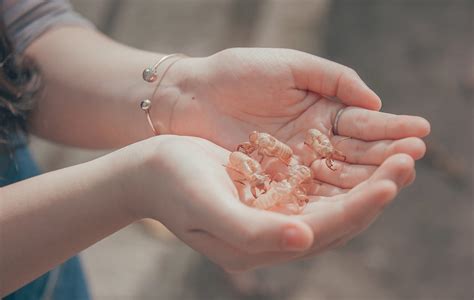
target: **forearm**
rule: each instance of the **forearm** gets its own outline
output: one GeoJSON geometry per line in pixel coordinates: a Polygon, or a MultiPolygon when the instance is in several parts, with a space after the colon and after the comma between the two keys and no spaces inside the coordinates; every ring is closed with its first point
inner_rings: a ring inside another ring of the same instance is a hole
{"type": "Polygon", "coordinates": [[[144,82],[141,76],[143,69],[160,58],[159,54],[134,49],[115,42],[95,31],[78,27],[63,27],[52,30],[41,36],[27,48],[26,53],[39,65],[43,88],[39,96],[39,102],[31,120],[31,130],[40,136],[62,143],[91,148],[112,148],[122,146],[153,135],[142,112],[139,108],[140,100],[150,98],[156,85],[144,82]]]}
{"type": "Polygon", "coordinates": [[[123,204],[124,192],[121,188],[119,174],[123,172],[123,164],[110,163],[110,155],[94,161],[38,176],[0,189],[0,297],[44,273],[80,251],[134,221],[123,204]]]}

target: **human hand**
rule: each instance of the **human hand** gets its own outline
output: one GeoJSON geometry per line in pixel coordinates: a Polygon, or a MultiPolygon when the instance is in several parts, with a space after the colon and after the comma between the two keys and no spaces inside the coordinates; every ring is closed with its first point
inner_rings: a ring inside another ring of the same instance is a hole
{"type": "MultiPolygon", "coordinates": [[[[382,212],[384,207],[390,203],[402,189],[414,181],[414,160],[406,154],[398,154],[389,158],[368,178],[353,188],[342,193],[333,193],[332,195],[320,196],[311,191],[310,202],[301,215],[294,216],[298,219],[305,221],[313,230],[313,244],[308,249],[297,252],[266,252],[249,254],[234,251],[234,259],[239,259],[239,264],[230,269],[230,271],[245,271],[256,267],[294,260],[302,259],[315,256],[324,252],[343,245],[366,229],[382,212]]],[[[216,252],[227,248],[216,248],[216,252]]]]}
{"type": "MultiPolygon", "coordinates": [[[[419,117],[401,116],[378,112],[380,101],[376,95],[366,87],[354,71],[331,62],[296,51],[280,49],[231,49],[207,58],[185,59],[176,63],[157,94],[158,110],[171,111],[171,117],[159,117],[171,133],[202,137],[230,150],[235,149],[236,145],[248,139],[248,134],[254,130],[269,133],[291,146],[297,155],[305,155],[304,136],[308,128],[316,128],[325,133],[331,131],[337,111],[346,105],[359,106],[347,108],[338,121],[338,135],[331,139],[346,156],[346,162],[335,162],[335,172],[328,169],[319,158],[313,161],[312,167],[318,184],[311,187],[312,200],[323,199],[310,204],[304,214],[295,218],[303,221],[312,228],[312,233],[317,240],[308,250],[296,253],[284,251],[246,251],[227,243],[210,243],[215,239],[204,234],[204,242],[194,247],[204,253],[211,251],[211,259],[230,269],[246,269],[259,265],[317,253],[329,247],[343,243],[359,232],[373,220],[383,205],[391,200],[399,190],[414,178],[413,159],[420,159],[424,154],[426,145],[418,138],[428,134],[430,129],[427,121],[419,117]],[[325,96],[336,96],[342,103],[330,100],[325,96]],[[405,153],[409,155],[390,157],[398,153],[405,153]],[[339,143],[345,137],[352,138],[339,143]]],[[[258,234],[246,232],[249,240],[260,240],[258,234]]]]}
{"type": "MultiPolygon", "coordinates": [[[[125,191],[133,201],[127,201],[128,210],[138,217],[152,217],[162,222],[183,241],[229,271],[245,270],[261,265],[289,260],[321,252],[336,242],[342,242],[365,228],[375,217],[384,205],[394,197],[399,189],[409,183],[413,176],[413,161],[408,155],[400,155],[390,158],[368,178],[348,169],[348,177],[352,182],[360,180],[361,184],[349,191],[337,190],[326,191],[322,194],[332,193],[334,195],[322,198],[312,197],[312,201],[302,215],[290,216],[250,208],[240,201],[238,192],[224,165],[228,163],[229,151],[200,138],[167,136],[161,136],[132,145],[119,151],[126,157],[139,157],[140,164],[128,169],[124,176],[125,191]]],[[[318,190],[312,190],[312,195],[318,195],[318,190]]]]}
{"type": "MultiPolygon", "coordinates": [[[[313,163],[316,179],[321,182],[320,193],[347,191],[369,177],[386,158],[397,153],[405,153],[418,160],[425,154],[425,145],[419,137],[426,136],[430,130],[429,122],[420,117],[395,115],[376,111],[380,106],[380,100],[362,81],[355,72],[344,66],[298,51],[283,49],[229,49],[206,58],[185,59],[173,64],[170,82],[176,82],[158,91],[163,91],[158,100],[171,101],[174,107],[169,124],[171,133],[200,136],[230,150],[235,150],[237,144],[247,141],[249,133],[254,130],[269,133],[291,146],[298,156],[309,152],[303,141],[308,128],[316,128],[325,133],[330,133],[337,113],[343,107],[349,105],[340,116],[338,123],[338,136],[331,137],[332,143],[346,155],[346,162],[336,162],[336,172],[329,170],[319,158],[313,163]],[[342,103],[328,99],[322,95],[334,96],[341,99],[342,103]],[[351,172],[360,175],[346,179],[351,172]],[[187,78],[183,83],[178,78],[187,78]],[[187,77],[182,74],[188,72],[187,77]]],[[[306,162],[314,161],[314,157],[307,157],[306,162]]]]}
{"type": "Polygon", "coordinates": [[[241,203],[238,192],[226,168],[230,152],[208,141],[193,137],[159,136],[125,147],[117,152],[118,157],[114,161],[133,160],[124,173],[122,182],[127,210],[135,219],[152,218],[161,222],[178,237],[189,245],[227,268],[228,266],[221,260],[224,256],[230,263],[233,252],[224,250],[214,254],[215,248],[228,247],[246,253],[254,253],[266,251],[277,252],[308,248],[312,243],[313,235],[309,226],[301,220],[280,214],[257,210],[241,203]],[[285,240],[284,229],[291,229],[289,240],[285,240]]]}
{"type": "MultiPolygon", "coordinates": [[[[166,132],[180,135],[199,136],[231,150],[235,149],[236,145],[248,139],[249,133],[254,130],[266,132],[287,143],[301,140],[301,136],[310,128],[317,128],[326,134],[331,127],[337,110],[344,105],[360,107],[341,117],[340,134],[365,141],[373,141],[411,137],[422,137],[429,132],[429,124],[423,119],[418,117],[398,116],[371,111],[380,109],[381,103],[377,95],[369,89],[354,71],[342,65],[299,51],[284,49],[241,49],[225,50],[209,57],[183,59],[175,63],[166,76],[156,96],[153,115],[162,122],[166,132]],[[341,102],[329,100],[327,96],[339,98],[341,102]]],[[[420,151],[418,141],[413,145],[405,141],[403,147],[395,147],[405,153],[420,151]]]]}

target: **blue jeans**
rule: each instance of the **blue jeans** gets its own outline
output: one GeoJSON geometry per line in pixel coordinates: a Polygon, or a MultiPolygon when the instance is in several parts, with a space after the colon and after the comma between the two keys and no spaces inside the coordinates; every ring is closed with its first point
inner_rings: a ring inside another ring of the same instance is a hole
{"type": "Polygon", "coordinates": [[[79,257],[73,257],[55,269],[45,274],[4,298],[4,300],[89,300],[90,298],[87,288],[86,282],[81,267],[79,257]]]}
{"type": "MultiPolygon", "coordinates": [[[[78,257],[73,257],[56,268],[33,281],[2,299],[6,300],[88,300],[90,299],[85,278],[78,257]]],[[[20,145],[14,149],[13,155],[8,155],[8,151],[4,149],[0,149],[0,187],[6,185],[38,175],[39,171],[30,154],[26,146],[20,145]]]]}

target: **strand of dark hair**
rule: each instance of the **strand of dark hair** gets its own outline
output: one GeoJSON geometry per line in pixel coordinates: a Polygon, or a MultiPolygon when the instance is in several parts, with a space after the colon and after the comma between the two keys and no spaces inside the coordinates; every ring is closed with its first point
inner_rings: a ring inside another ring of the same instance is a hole
{"type": "Polygon", "coordinates": [[[35,104],[34,100],[40,86],[38,71],[34,63],[29,59],[16,53],[12,43],[8,36],[3,20],[0,18],[0,145],[11,146],[11,138],[21,136],[26,137],[27,129],[27,120],[35,104]]]}

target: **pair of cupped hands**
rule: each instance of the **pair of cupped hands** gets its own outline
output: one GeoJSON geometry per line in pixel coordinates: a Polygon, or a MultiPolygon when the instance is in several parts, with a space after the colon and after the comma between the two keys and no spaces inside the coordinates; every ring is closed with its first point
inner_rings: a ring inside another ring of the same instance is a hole
{"type": "Polygon", "coordinates": [[[430,124],[421,117],[380,113],[381,100],[352,69],[310,54],[286,49],[228,49],[208,57],[181,59],[172,65],[152,101],[155,109],[152,116],[160,121],[165,134],[136,143],[118,151],[128,156],[138,156],[143,167],[129,170],[126,184],[135,199],[126,204],[131,213],[139,218],[146,217],[157,219],[183,241],[228,271],[242,271],[257,267],[311,256],[344,244],[369,226],[402,189],[415,180],[414,160],[420,159],[425,154],[425,143],[420,139],[430,132],[430,124]],[[337,110],[347,106],[338,121],[338,134],[330,139],[346,157],[346,161],[335,161],[336,172],[327,168],[323,159],[316,158],[311,164],[316,184],[309,190],[310,202],[300,215],[288,215],[254,209],[242,203],[236,186],[225,167],[230,153],[240,143],[247,141],[250,131],[266,132],[292,147],[296,155],[302,155],[308,150],[303,143],[307,129],[316,128],[325,134],[331,129],[337,110]],[[160,109],[170,107],[169,112],[160,113],[160,109]]]}

